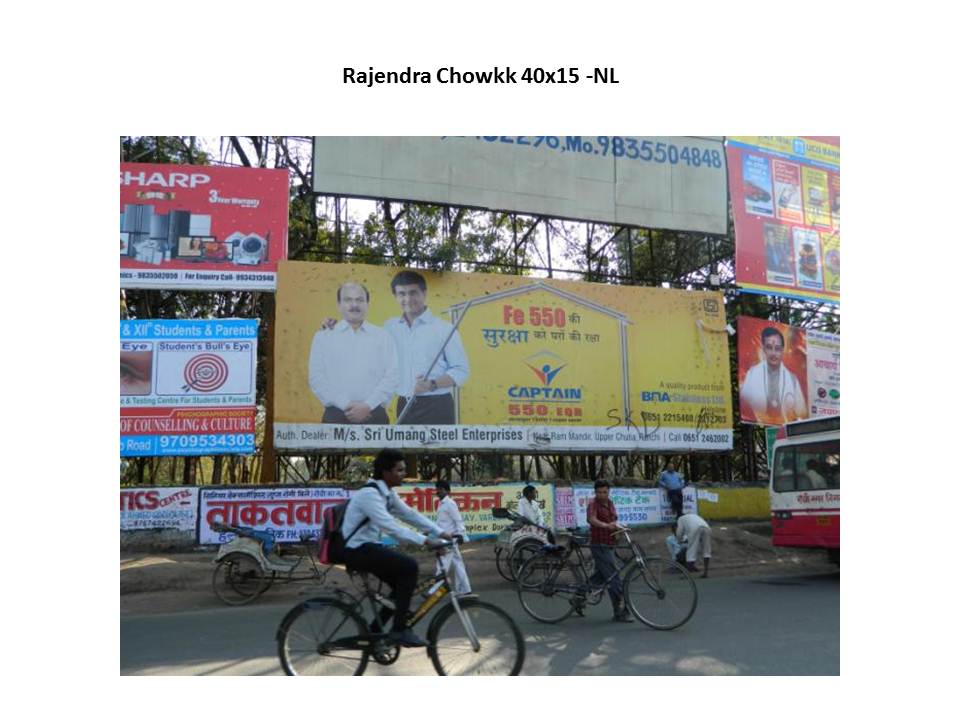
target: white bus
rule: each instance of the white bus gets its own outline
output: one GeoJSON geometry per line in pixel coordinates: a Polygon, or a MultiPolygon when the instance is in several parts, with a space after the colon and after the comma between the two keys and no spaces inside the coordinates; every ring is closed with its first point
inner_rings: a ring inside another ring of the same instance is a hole
{"type": "Polygon", "coordinates": [[[779,430],[774,446],[773,465],[770,477],[770,497],[773,545],[785,547],[819,547],[827,549],[831,559],[839,565],[840,530],[840,416],[788,423],[779,430]]]}

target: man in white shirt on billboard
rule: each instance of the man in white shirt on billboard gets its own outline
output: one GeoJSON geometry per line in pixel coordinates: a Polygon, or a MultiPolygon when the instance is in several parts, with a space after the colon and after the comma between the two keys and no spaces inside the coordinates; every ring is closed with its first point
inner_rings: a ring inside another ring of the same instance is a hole
{"type": "Polygon", "coordinates": [[[369,291],[359,283],[346,282],[337,289],[337,300],[342,319],[331,328],[326,325],[316,332],[313,339],[308,364],[308,376],[310,389],[324,405],[323,423],[352,424],[389,424],[386,408],[396,390],[399,377],[397,352],[392,338],[385,330],[366,321],[369,308],[369,291]]]}
{"type": "Polygon", "coordinates": [[[463,386],[469,377],[469,365],[459,332],[449,323],[433,315],[427,305],[427,288],[425,278],[417,272],[405,270],[396,274],[391,283],[393,293],[403,313],[399,316],[388,320],[383,327],[394,338],[399,358],[400,376],[397,409],[398,424],[456,424],[453,391],[455,387],[463,386]],[[404,409],[411,403],[412,407],[404,414],[404,409]]]}
{"type": "Polygon", "coordinates": [[[767,326],[761,333],[761,342],[765,359],[749,369],[740,390],[741,398],[754,412],[757,422],[777,425],[808,417],[806,401],[799,380],[782,362],[785,343],[783,335],[776,328],[767,326]]]}
{"type": "MultiPolygon", "coordinates": [[[[435,485],[436,491],[440,499],[437,509],[437,517],[436,524],[443,532],[461,539],[465,542],[469,541],[466,531],[465,525],[456,502],[450,495],[450,484],[444,480],[438,480],[435,485]]],[[[459,595],[471,594],[471,587],[464,562],[458,548],[456,548],[438,560],[438,572],[448,563],[452,565],[453,575],[453,590],[459,595]]]]}

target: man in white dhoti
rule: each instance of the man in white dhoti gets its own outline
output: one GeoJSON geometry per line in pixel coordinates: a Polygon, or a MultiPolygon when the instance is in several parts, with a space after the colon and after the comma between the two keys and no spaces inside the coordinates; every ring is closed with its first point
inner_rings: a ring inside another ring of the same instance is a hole
{"type": "MultiPolygon", "coordinates": [[[[443,480],[438,480],[435,485],[437,494],[440,499],[436,524],[445,532],[462,538],[464,543],[469,541],[466,531],[465,525],[456,502],[450,495],[450,486],[448,482],[443,480]]],[[[449,562],[452,566],[453,582],[453,591],[458,595],[466,595],[472,592],[465,565],[458,545],[438,560],[438,572],[442,571],[441,562],[445,567],[449,562]]]]}
{"type": "Polygon", "coordinates": [[[806,418],[808,414],[806,400],[800,383],[795,375],[783,365],[782,361],[785,344],[784,337],[776,328],[767,326],[761,333],[761,341],[765,360],[748,369],[740,390],[741,398],[755,414],[755,420],[762,424],[779,425],[796,420],[806,418]]]}

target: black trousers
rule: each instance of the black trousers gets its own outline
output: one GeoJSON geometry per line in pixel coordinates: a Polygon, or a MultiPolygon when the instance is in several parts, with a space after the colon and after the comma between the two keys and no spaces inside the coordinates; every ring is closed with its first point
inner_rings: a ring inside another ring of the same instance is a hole
{"type": "Polygon", "coordinates": [[[373,574],[392,588],[396,607],[393,619],[393,631],[400,631],[404,629],[413,593],[417,583],[419,570],[417,561],[412,557],[375,543],[366,543],[357,548],[345,550],[345,561],[348,570],[373,574]]]}
{"type": "MultiPolygon", "coordinates": [[[[347,417],[342,409],[333,406],[325,407],[325,410],[321,422],[333,424],[354,424],[347,417]]],[[[384,406],[378,406],[373,409],[370,417],[361,424],[389,424],[389,420],[384,406]]]]}
{"type": "Polygon", "coordinates": [[[667,490],[668,499],[675,514],[678,518],[682,514],[683,500],[682,490],[679,489],[675,490],[667,490]]]}
{"type": "MultiPolygon", "coordinates": [[[[403,419],[403,425],[414,424],[437,425],[455,424],[455,406],[452,394],[447,393],[443,395],[429,396],[417,396],[412,408],[403,419]]],[[[399,418],[407,404],[407,398],[399,397],[397,403],[397,417],[399,418]]]]}

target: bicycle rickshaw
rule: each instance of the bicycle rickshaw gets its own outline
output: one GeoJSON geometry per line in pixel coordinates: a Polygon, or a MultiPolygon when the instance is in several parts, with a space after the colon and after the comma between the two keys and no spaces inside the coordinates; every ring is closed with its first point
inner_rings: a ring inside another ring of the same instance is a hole
{"type": "MultiPolygon", "coordinates": [[[[501,576],[513,583],[516,579],[516,574],[523,563],[545,546],[556,542],[554,533],[548,528],[536,524],[515,512],[505,508],[497,508],[494,517],[498,519],[509,519],[513,522],[498,534],[495,546],[496,567],[501,576]]],[[[613,552],[623,564],[633,558],[633,551],[627,539],[620,536],[613,552]]],[[[586,542],[589,532],[582,532],[577,528],[567,528],[566,532],[586,542]]],[[[587,570],[592,572],[592,558],[585,555],[584,560],[587,570]]]]}
{"type": "Polygon", "coordinates": [[[494,550],[497,570],[508,581],[514,581],[516,571],[522,565],[524,561],[545,545],[553,540],[553,534],[548,528],[537,525],[514,512],[513,523],[498,534],[494,550]]]}
{"type": "Polygon", "coordinates": [[[315,537],[310,534],[302,534],[298,543],[293,543],[294,554],[287,556],[279,554],[279,545],[271,533],[249,527],[211,522],[210,527],[214,532],[235,534],[234,538],[220,546],[216,557],[212,581],[214,591],[218,598],[229,605],[243,605],[251,602],[261,595],[276,582],[283,583],[312,580],[322,584],[329,569],[321,570],[314,559],[315,537]],[[306,556],[310,566],[306,571],[297,572],[306,556]]]}

